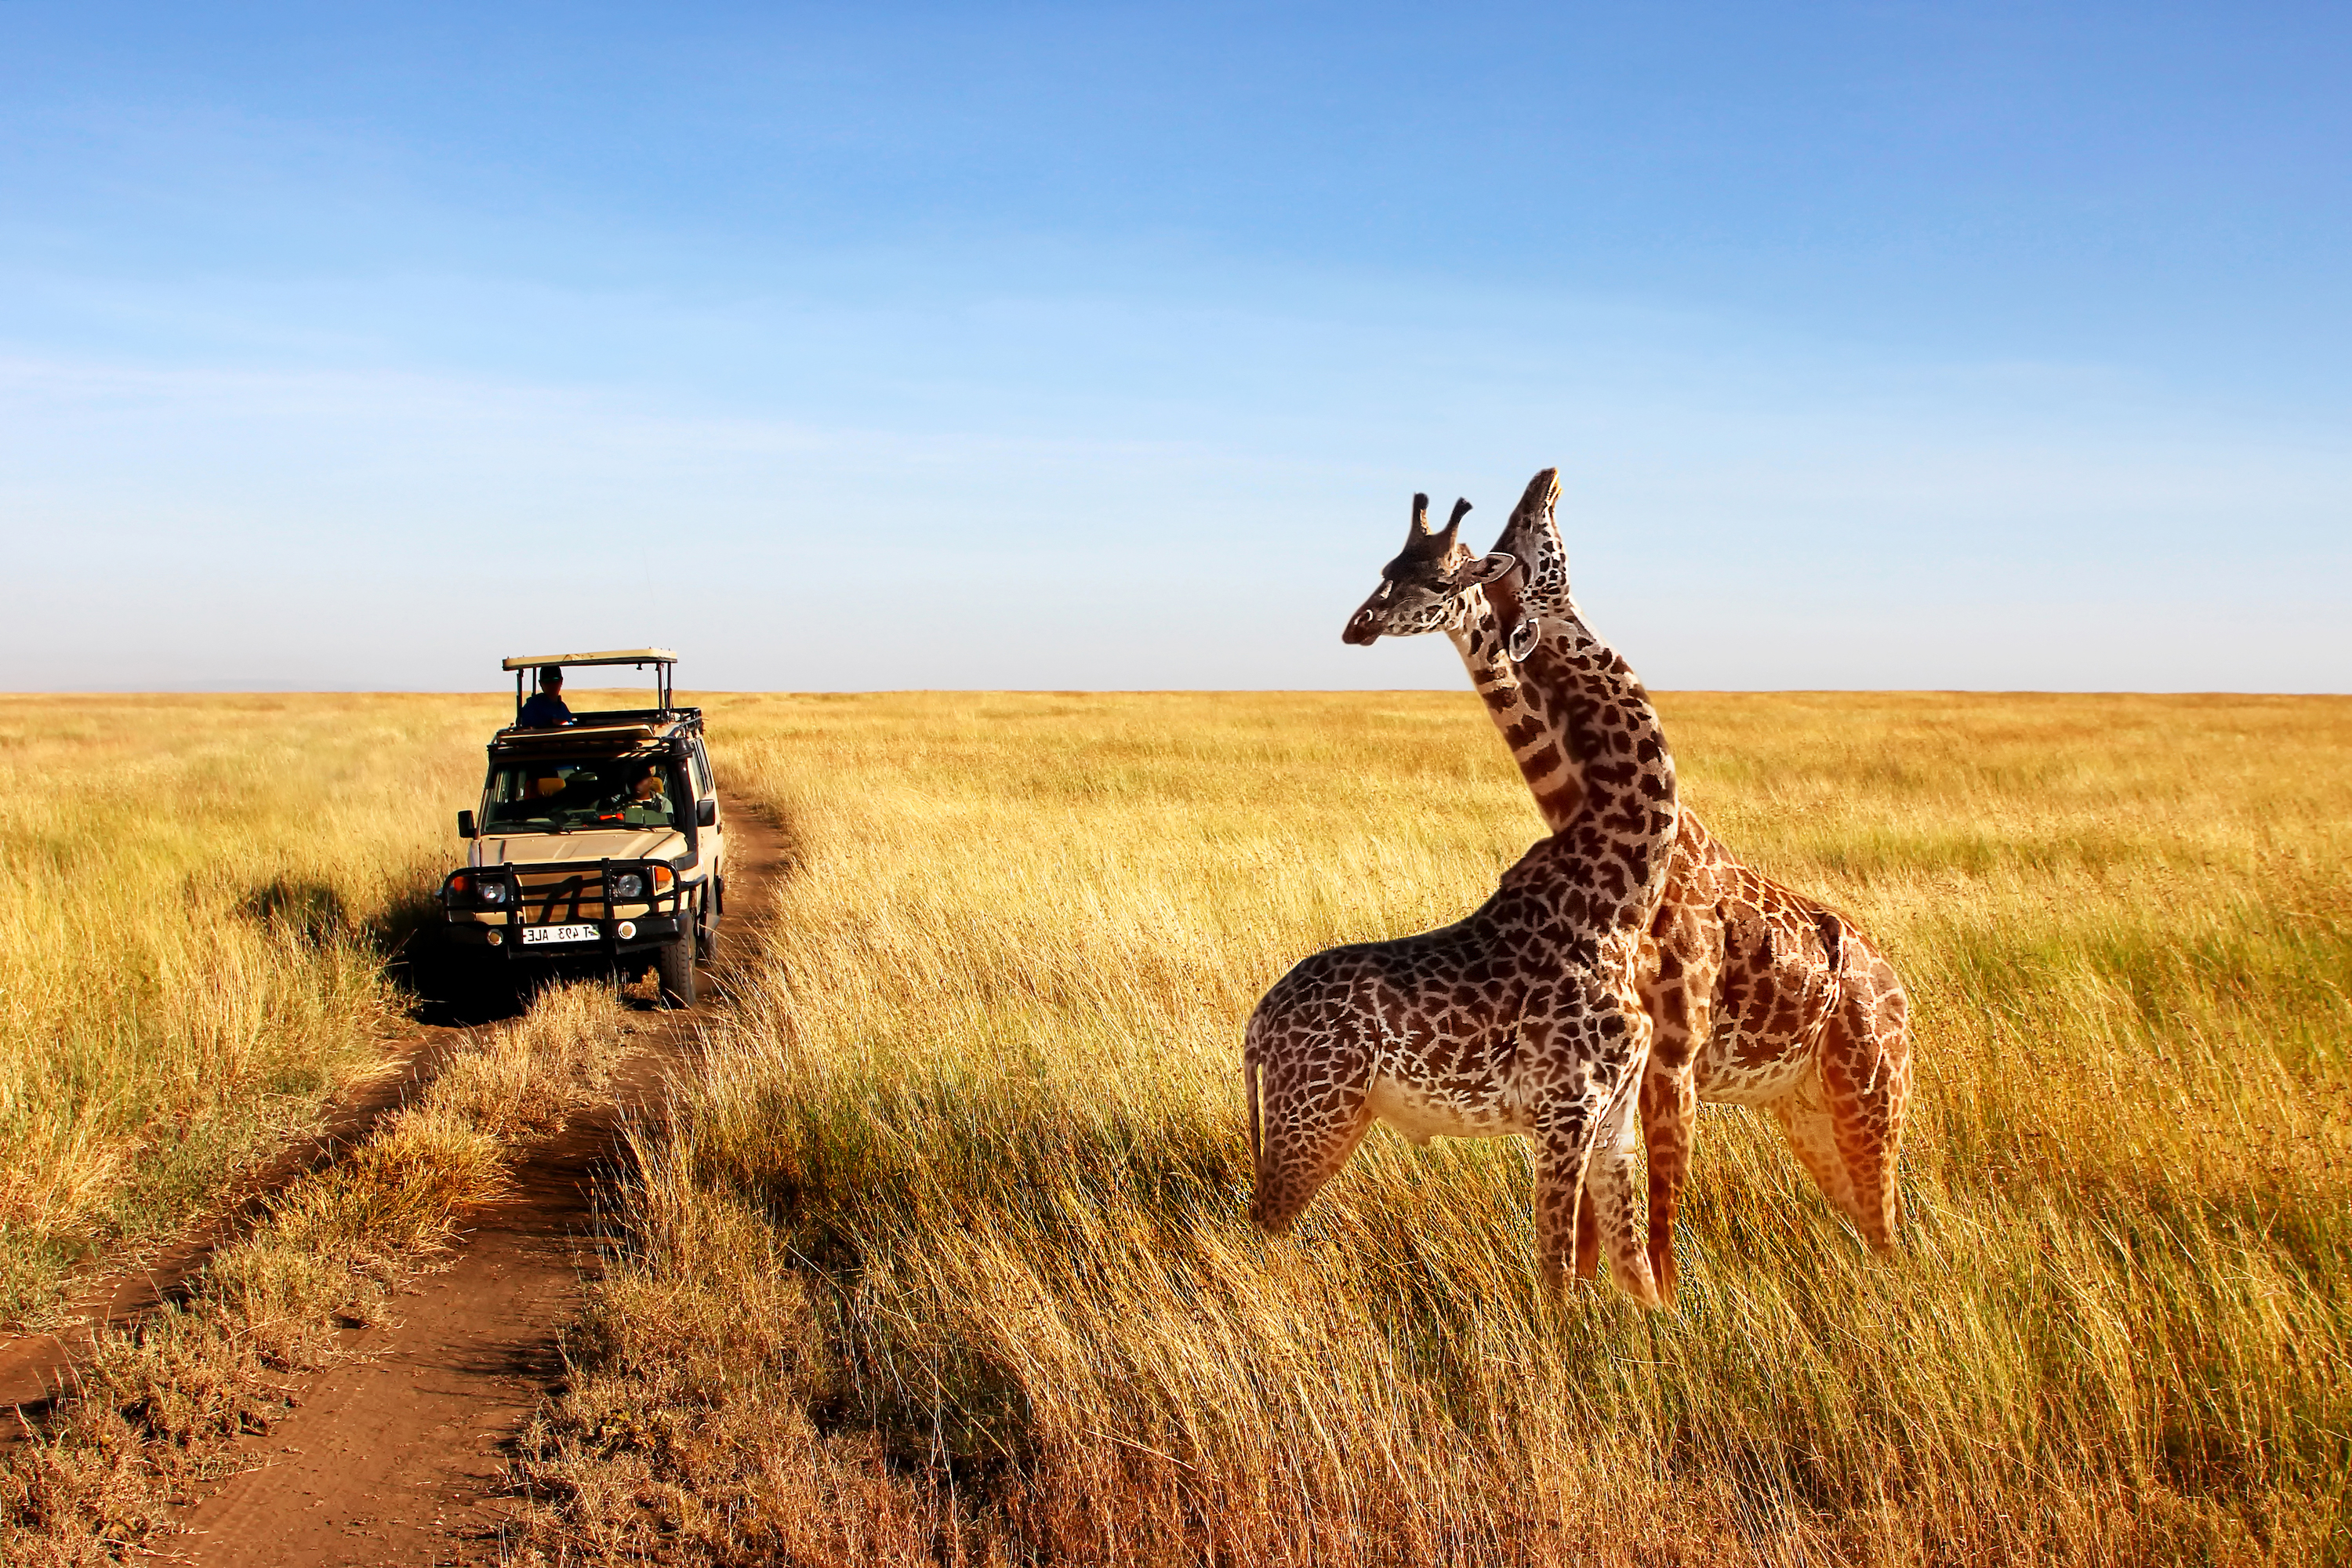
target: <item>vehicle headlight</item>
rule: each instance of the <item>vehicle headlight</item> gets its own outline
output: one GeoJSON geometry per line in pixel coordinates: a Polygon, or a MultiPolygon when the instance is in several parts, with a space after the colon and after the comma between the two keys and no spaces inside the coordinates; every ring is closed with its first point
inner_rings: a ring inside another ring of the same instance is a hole
{"type": "Polygon", "coordinates": [[[483,903],[488,905],[502,905],[507,901],[509,888],[505,882],[485,879],[479,885],[478,897],[483,903]]]}
{"type": "Polygon", "coordinates": [[[614,897],[621,900],[635,900],[643,898],[646,880],[641,872],[622,872],[614,875],[612,885],[612,890],[614,897]]]}

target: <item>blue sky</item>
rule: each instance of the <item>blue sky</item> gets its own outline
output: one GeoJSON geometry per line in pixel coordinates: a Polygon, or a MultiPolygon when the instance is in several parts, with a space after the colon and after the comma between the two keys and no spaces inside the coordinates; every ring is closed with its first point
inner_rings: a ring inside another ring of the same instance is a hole
{"type": "Polygon", "coordinates": [[[0,516],[16,610],[0,633],[13,686],[492,688],[503,653],[666,640],[686,650],[688,682],[765,689],[1458,686],[1442,642],[1344,648],[1338,631],[1400,540],[1411,492],[1469,496],[1482,543],[1536,468],[1560,465],[1580,600],[1656,686],[2352,690],[2352,13],[2279,6],[1138,7],[1055,5],[310,7],[0,4],[0,516]]]}

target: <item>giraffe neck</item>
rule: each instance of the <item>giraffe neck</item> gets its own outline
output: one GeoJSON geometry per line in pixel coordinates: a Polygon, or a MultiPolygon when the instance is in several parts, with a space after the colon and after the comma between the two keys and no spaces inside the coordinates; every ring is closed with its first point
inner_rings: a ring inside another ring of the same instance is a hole
{"type": "Polygon", "coordinates": [[[1577,758],[1582,796],[1573,820],[1563,830],[1592,861],[1612,861],[1624,869],[1616,915],[1648,921],[1662,889],[1679,821],[1675,766],[1657,714],[1638,678],[1622,658],[1586,626],[1572,601],[1563,594],[1524,612],[1538,615],[1542,636],[1517,668],[1528,705],[1548,723],[1548,735],[1564,756],[1577,758]]]}
{"type": "Polygon", "coordinates": [[[1507,628],[1517,621],[1517,595],[1504,584],[1471,587],[1464,597],[1463,611],[1446,628],[1494,724],[1501,733],[1549,831],[1559,834],[1574,819],[1583,794],[1575,754],[1564,748],[1559,717],[1547,702],[1537,701],[1505,653],[1507,628]]]}
{"type": "Polygon", "coordinates": [[[1579,772],[1590,807],[1621,816],[1633,809],[1624,792],[1646,787],[1612,765],[1609,780],[1594,777],[1595,765],[1654,756],[1664,769],[1669,804],[1673,798],[1672,760],[1654,710],[1632,668],[1586,625],[1570,592],[1568,553],[1555,515],[1560,489],[1556,469],[1546,469],[1532,479],[1494,547],[1518,562],[1517,573],[1487,587],[1495,597],[1491,607],[1515,626],[1523,618],[1535,622],[1536,646],[1516,668],[1521,702],[1544,732],[1545,742],[1579,772]]]}

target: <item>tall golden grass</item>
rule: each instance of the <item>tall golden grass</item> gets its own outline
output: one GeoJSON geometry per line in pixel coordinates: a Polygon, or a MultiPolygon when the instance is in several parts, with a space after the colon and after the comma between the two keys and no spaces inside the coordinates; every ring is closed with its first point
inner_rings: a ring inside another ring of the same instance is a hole
{"type": "Polygon", "coordinates": [[[244,1168],[313,1117],[328,1091],[373,1062],[397,1015],[384,968],[457,851],[451,812],[478,792],[483,742],[506,708],[499,698],[0,696],[0,1321],[40,1314],[66,1270],[125,1241],[171,1232],[244,1168]]]}
{"type": "Polygon", "coordinates": [[[1539,828],[1485,719],[1467,695],[749,698],[713,706],[726,782],[791,824],[797,854],[761,969],[641,1151],[630,1242],[572,1346],[576,1377],[528,1436],[516,1559],[577,1562],[646,1550],[710,1561],[1484,1562],[2312,1562],[2345,1558],[2352,1435],[2352,1307],[2344,1288],[2351,1176],[2352,703],[2332,699],[1686,695],[1662,702],[1689,799],[1753,864],[1846,908],[1880,939],[1913,984],[1920,1082],[1903,1168],[1903,1255],[1873,1260],[1753,1116],[1707,1111],[1681,1248],[1682,1299],[1654,1317],[1591,1289],[1555,1301],[1535,1286],[1525,1164],[1516,1144],[1370,1142],[1287,1242],[1251,1232],[1236,1055],[1242,1020],[1280,972],[1317,947],[1433,927],[1473,908],[1539,828]]]}

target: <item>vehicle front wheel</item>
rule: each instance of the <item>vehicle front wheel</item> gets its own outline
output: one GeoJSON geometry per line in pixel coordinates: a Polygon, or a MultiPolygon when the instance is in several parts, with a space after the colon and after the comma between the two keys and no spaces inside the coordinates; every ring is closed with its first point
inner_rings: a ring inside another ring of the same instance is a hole
{"type": "Polygon", "coordinates": [[[694,936],[689,931],[655,949],[655,963],[661,999],[665,1005],[675,1007],[690,1007],[696,1001],[696,979],[694,970],[694,936]]]}

